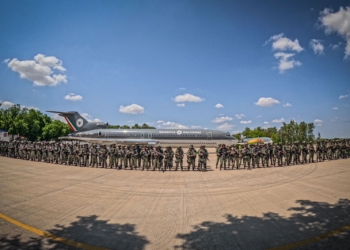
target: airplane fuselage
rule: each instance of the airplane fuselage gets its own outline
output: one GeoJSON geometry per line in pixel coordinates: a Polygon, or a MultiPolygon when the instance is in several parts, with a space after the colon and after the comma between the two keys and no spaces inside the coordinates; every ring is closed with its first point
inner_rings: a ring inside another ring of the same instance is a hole
{"type": "Polygon", "coordinates": [[[85,141],[93,143],[108,144],[116,143],[117,144],[134,144],[136,143],[145,145],[155,145],[176,147],[179,146],[187,147],[192,144],[195,146],[206,145],[206,147],[215,147],[219,144],[224,144],[228,145],[235,144],[239,141],[230,135],[230,133],[215,130],[193,129],[95,129],[87,131],[74,133],[69,136],[60,138],[60,139],[79,140],[85,141]]]}

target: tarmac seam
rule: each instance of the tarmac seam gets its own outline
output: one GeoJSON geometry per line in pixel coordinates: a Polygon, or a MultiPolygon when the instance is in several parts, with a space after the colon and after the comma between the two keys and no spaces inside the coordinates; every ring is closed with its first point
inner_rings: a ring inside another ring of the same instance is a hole
{"type": "Polygon", "coordinates": [[[268,250],[283,250],[292,249],[303,246],[320,241],[330,237],[335,236],[350,229],[350,224],[349,224],[342,227],[328,232],[317,236],[300,241],[292,243],[287,245],[271,248],[268,250]]]}
{"type": "Polygon", "coordinates": [[[78,242],[61,237],[52,234],[38,229],[25,224],[0,213],[0,218],[1,218],[21,228],[31,232],[38,235],[49,239],[54,241],[68,245],[79,248],[89,250],[108,250],[108,248],[103,248],[78,242]]]}

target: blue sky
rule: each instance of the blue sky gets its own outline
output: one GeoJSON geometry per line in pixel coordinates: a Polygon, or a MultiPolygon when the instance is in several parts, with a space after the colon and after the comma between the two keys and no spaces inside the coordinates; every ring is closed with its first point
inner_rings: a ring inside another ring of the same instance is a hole
{"type": "Polygon", "coordinates": [[[205,128],[236,132],[243,131],[245,127],[256,127],[281,126],[281,121],[313,122],[317,125],[315,135],[320,132],[322,137],[350,137],[350,5],[348,1],[233,1],[3,1],[0,11],[0,99],[5,107],[16,103],[41,110],[78,111],[91,120],[96,119],[119,125],[146,122],[159,128],[205,128]]]}

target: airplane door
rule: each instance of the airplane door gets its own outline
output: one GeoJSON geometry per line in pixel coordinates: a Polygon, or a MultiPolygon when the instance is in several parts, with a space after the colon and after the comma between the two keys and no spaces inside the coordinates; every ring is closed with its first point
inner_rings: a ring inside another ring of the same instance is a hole
{"type": "Polygon", "coordinates": [[[207,135],[207,140],[212,140],[212,132],[208,132],[207,135]]]}
{"type": "Polygon", "coordinates": [[[152,138],[152,134],[150,132],[148,135],[149,140],[150,139],[152,138]]]}
{"type": "Polygon", "coordinates": [[[141,133],[141,137],[143,140],[144,136],[144,133],[141,133]]]}

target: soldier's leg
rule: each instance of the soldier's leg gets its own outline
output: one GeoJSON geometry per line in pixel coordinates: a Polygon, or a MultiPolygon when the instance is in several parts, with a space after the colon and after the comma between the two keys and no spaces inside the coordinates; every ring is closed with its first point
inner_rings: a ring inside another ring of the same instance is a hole
{"type": "Polygon", "coordinates": [[[216,168],[218,168],[218,164],[220,160],[220,158],[221,157],[217,156],[216,164],[216,168]]]}

